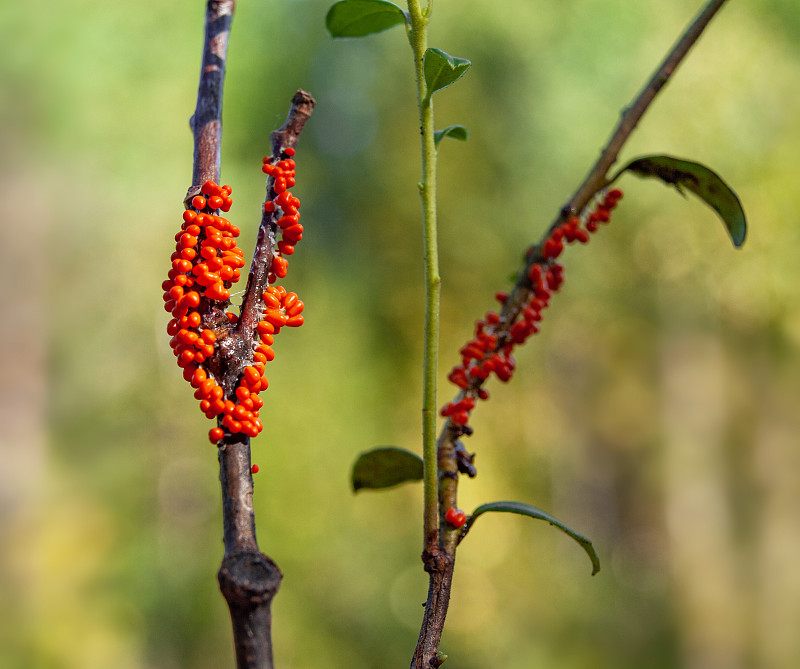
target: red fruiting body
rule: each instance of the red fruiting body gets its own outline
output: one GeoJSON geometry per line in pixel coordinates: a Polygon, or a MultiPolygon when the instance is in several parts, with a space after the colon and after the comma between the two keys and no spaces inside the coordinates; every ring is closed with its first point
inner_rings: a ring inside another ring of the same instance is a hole
{"type": "Polygon", "coordinates": [[[253,464],[251,468],[252,475],[253,474],[257,474],[259,471],[259,467],[257,464],[253,464]]]}
{"type": "MultiPolygon", "coordinates": [[[[220,341],[228,337],[238,321],[238,316],[224,310],[228,307],[232,285],[238,280],[245,265],[244,254],[235,244],[240,228],[212,212],[229,210],[232,204],[230,186],[220,186],[212,181],[206,181],[183,214],[183,225],[175,236],[176,246],[167,280],[163,282],[165,309],[173,315],[167,326],[171,347],[185,378],[194,389],[202,412],[210,419],[221,417],[221,424],[231,433],[241,433],[254,438],[264,429],[258,411],[264,404],[257,394],[269,386],[264,374],[265,363],[274,359],[273,338],[283,326],[301,326],[303,305],[295,293],[289,293],[281,286],[270,286],[264,293],[264,315],[256,330],[261,342],[253,353],[253,363],[245,367],[231,398],[227,400],[224,390],[205,363],[214,356],[220,341]],[[220,326],[216,318],[203,319],[223,310],[227,324],[220,326]]],[[[276,165],[266,156],[262,170],[268,175],[269,192],[272,197],[264,203],[265,220],[275,233],[282,230],[283,240],[278,241],[269,270],[269,283],[286,276],[288,268],[287,256],[292,255],[303,231],[299,221],[300,201],[287,189],[295,184],[294,148],[286,148],[276,165]]],[[[217,426],[209,430],[209,440],[216,445],[225,437],[225,428],[217,426]]],[[[253,465],[253,473],[258,472],[258,465],[253,465]]]]}
{"type": "Polygon", "coordinates": [[[445,521],[457,529],[461,527],[465,524],[466,520],[466,514],[462,511],[453,508],[449,508],[445,514],[445,521]]]}
{"type": "MultiPolygon", "coordinates": [[[[541,312],[548,306],[551,295],[558,290],[563,282],[563,266],[556,262],[567,244],[576,242],[585,244],[600,225],[608,222],[612,211],[623,196],[622,190],[614,189],[608,191],[594,209],[580,217],[573,216],[553,229],[540,246],[529,249],[526,255],[527,263],[539,256],[542,261],[531,263],[527,273],[530,286],[527,292],[527,300],[521,304],[517,316],[508,304],[509,294],[504,291],[497,292],[494,297],[505,307],[503,315],[490,310],[482,320],[476,322],[474,338],[460,349],[461,364],[454,367],[447,379],[462,390],[459,399],[444,406],[439,413],[463,431],[468,431],[469,415],[475,405],[475,398],[486,400],[490,394],[480,386],[493,373],[504,383],[511,379],[515,366],[512,349],[539,331],[538,323],[542,318],[541,312]],[[509,324],[508,319],[517,317],[515,321],[509,324]]],[[[457,527],[463,525],[466,517],[459,518],[455,509],[449,509],[445,515],[447,522],[457,527]]],[[[523,299],[521,295],[514,300],[523,299]]]]}

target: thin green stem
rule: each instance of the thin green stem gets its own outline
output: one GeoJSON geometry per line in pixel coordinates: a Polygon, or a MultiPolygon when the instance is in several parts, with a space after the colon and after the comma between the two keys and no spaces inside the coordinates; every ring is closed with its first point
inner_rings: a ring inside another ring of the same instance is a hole
{"type": "Polygon", "coordinates": [[[419,186],[422,202],[426,305],[424,349],[423,416],[424,506],[424,549],[427,553],[437,548],[439,517],[436,431],[440,293],[441,278],[439,274],[436,214],[436,148],[434,140],[434,127],[433,104],[431,97],[427,96],[423,68],[424,55],[427,48],[427,25],[430,6],[423,12],[419,0],[408,0],[410,22],[409,39],[413,54],[415,67],[421,136],[422,178],[419,186]]]}

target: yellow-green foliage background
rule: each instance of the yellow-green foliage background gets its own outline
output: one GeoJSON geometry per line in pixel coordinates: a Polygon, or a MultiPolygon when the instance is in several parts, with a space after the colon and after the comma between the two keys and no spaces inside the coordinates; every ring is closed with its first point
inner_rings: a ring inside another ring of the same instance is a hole
{"type": "MultiPolygon", "coordinates": [[[[594,579],[584,553],[548,526],[500,515],[482,520],[461,550],[444,646],[454,669],[800,667],[800,411],[800,240],[797,154],[800,150],[800,10],[794,0],[731,1],[637,129],[622,158],[663,151],[713,166],[738,191],[752,225],[745,248],[735,251],[712,211],[655,183],[624,177],[626,196],[611,227],[565,255],[566,285],[545,318],[543,332],[518,353],[518,373],[509,385],[491,384],[492,399],[473,414],[479,478],[462,483],[462,508],[497,499],[520,499],[549,510],[594,540],[604,568],[594,579]]],[[[190,116],[195,102],[205,2],[28,1],[2,3],[0,174],[2,282],[0,344],[0,666],[5,668],[204,669],[233,666],[229,620],[214,578],[222,553],[216,454],[205,437],[208,427],[171,357],[160,291],[191,172],[190,116]]],[[[319,104],[298,148],[298,187],[306,233],[285,283],[306,301],[306,325],[278,337],[263,417],[267,429],[253,443],[259,541],[286,573],[274,610],[277,665],[283,669],[408,666],[427,586],[420,564],[421,487],[352,496],[347,470],[358,453],[380,443],[419,449],[423,293],[418,195],[418,139],[410,55],[401,29],[361,40],[332,42],[322,27],[328,0],[240,0],[234,22],[225,95],[223,181],[234,186],[233,218],[249,254],[264,192],[259,162],[297,87],[313,91],[319,104]]],[[[702,2],[695,0],[436,0],[431,43],[474,62],[465,79],[435,97],[439,126],[463,122],[473,133],[468,144],[446,141],[441,150],[442,404],[453,395],[444,378],[473,325],[585,173],[628,102],[702,2]]]]}

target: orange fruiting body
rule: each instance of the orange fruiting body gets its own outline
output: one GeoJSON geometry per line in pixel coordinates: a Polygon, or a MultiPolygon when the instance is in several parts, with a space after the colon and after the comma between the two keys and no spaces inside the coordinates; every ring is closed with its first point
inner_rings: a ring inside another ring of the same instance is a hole
{"type": "MultiPolygon", "coordinates": [[[[538,332],[543,310],[549,305],[551,295],[558,290],[563,282],[563,266],[555,261],[562,253],[566,244],[589,242],[590,234],[597,231],[599,225],[610,221],[612,211],[623,196],[621,189],[608,190],[592,212],[587,212],[584,217],[573,216],[553,229],[540,245],[529,250],[529,258],[537,255],[543,260],[530,264],[527,277],[530,284],[524,304],[519,305],[518,315],[513,323],[506,323],[500,313],[490,311],[476,322],[474,338],[460,350],[461,363],[453,368],[447,379],[462,390],[458,399],[445,405],[439,412],[463,433],[471,433],[467,424],[476,399],[488,400],[489,394],[480,385],[493,373],[503,382],[509,381],[516,366],[512,352],[515,345],[524,343],[528,337],[538,332]]],[[[498,302],[505,307],[510,296],[504,290],[494,294],[498,302]]],[[[457,527],[456,509],[449,509],[445,516],[446,521],[457,527]]]]}
{"type": "MultiPolygon", "coordinates": [[[[209,441],[219,445],[227,432],[256,437],[263,429],[258,410],[264,405],[258,393],[268,388],[268,382],[264,375],[266,363],[274,358],[273,339],[283,326],[295,327],[302,324],[303,303],[295,293],[288,292],[281,286],[269,286],[263,294],[264,313],[255,333],[259,338],[252,354],[252,363],[244,367],[237,386],[229,399],[208,365],[222,342],[232,335],[239,317],[225,309],[230,305],[231,288],[238,280],[245,265],[244,253],[235,245],[240,229],[215,212],[228,212],[232,204],[230,186],[221,186],[206,180],[183,214],[181,228],[175,236],[176,247],[172,257],[167,280],[162,283],[164,306],[172,317],[167,326],[171,347],[185,378],[192,386],[202,412],[210,419],[218,418],[219,426],[209,430],[209,441]],[[214,314],[224,311],[226,323],[220,325],[214,314]]],[[[288,259],[301,239],[303,229],[299,222],[300,201],[287,189],[295,185],[295,149],[286,147],[275,164],[269,156],[264,159],[263,172],[268,175],[268,198],[264,205],[265,221],[276,235],[280,232],[282,237],[276,244],[268,271],[269,284],[288,275],[288,259]]],[[[253,473],[258,472],[258,465],[253,465],[253,473]]]]}
{"type": "Polygon", "coordinates": [[[458,510],[454,508],[449,508],[445,514],[445,521],[457,529],[461,527],[465,524],[466,520],[466,514],[462,511],[458,510]]]}

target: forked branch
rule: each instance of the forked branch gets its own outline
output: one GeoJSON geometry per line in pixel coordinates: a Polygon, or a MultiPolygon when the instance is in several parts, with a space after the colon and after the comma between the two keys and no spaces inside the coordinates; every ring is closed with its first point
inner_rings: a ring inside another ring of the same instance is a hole
{"type": "MultiPolygon", "coordinates": [[[[278,590],[282,575],[276,564],[260,551],[256,540],[250,438],[241,432],[233,433],[225,432],[218,449],[222,498],[224,555],[218,576],[221,591],[230,607],[238,669],[271,669],[273,665],[271,633],[271,602],[278,590]]],[[[235,6],[234,0],[211,0],[207,3],[203,53],[196,109],[190,121],[194,142],[192,182],[185,201],[188,208],[206,182],[220,183],[223,88],[230,29],[235,6]]],[[[252,264],[239,327],[229,328],[225,307],[229,301],[216,299],[202,322],[218,335],[214,356],[208,359],[207,365],[228,398],[232,397],[245,365],[252,364],[256,335],[255,330],[263,309],[262,294],[266,288],[277,228],[276,218],[265,213],[262,217],[258,243],[252,264]]],[[[271,151],[274,158],[294,146],[314,105],[313,98],[300,90],[294,97],[286,124],[272,134],[271,151]]],[[[275,197],[275,192],[267,192],[267,200],[275,197]]],[[[205,199],[201,197],[199,208],[205,207],[205,199]]]]}
{"type": "MultiPolygon", "coordinates": [[[[518,318],[523,307],[529,300],[532,288],[530,273],[531,266],[545,262],[542,247],[553,231],[569,219],[584,210],[599,191],[608,186],[608,174],[622,149],[644,114],[726,0],[710,0],[686,29],[636,98],[622,113],[618,124],[594,165],[538,243],[529,252],[514,287],[505,302],[498,322],[490,331],[501,344],[510,340],[509,330],[518,318]]],[[[457,491],[459,472],[456,454],[458,440],[465,432],[463,427],[448,419],[438,437],[438,468],[440,523],[438,536],[431,534],[435,541],[426,545],[423,554],[426,559],[425,567],[429,574],[429,592],[419,639],[412,661],[412,669],[427,669],[438,666],[444,661],[439,653],[439,646],[449,603],[458,534],[442,517],[443,510],[457,507],[457,491]]],[[[468,396],[477,397],[484,379],[472,378],[468,387],[460,393],[458,399],[468,396]]]]}

